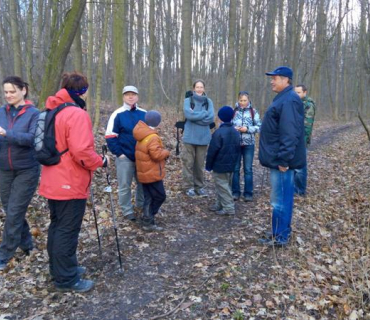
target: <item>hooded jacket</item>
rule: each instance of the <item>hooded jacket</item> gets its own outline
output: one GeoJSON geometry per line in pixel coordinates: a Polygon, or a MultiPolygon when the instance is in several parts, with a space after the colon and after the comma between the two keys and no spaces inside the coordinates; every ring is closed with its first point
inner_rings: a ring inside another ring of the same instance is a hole
{"type": "Polygon", "coordinates": [[[165,176],[165,159],[169,156],[170,152],[164,148],[162,142],[155,129],[153,129],[140,120],[133,130],[133,136],[137,141],[135,149],[137,176],[140,183],[150,183],[163,180],[165,176]]]}
{"type": "Polygon", "coordinates": [[[39,165],[35,158],[35,154],[33,146],[34,142],[34,136],[36,128],[36,123],[38,118],[39,112],[33,105],[31,101],[27,100],[25,106],[18,106],[19,110],[13,118],[10,113],[12,107],[9,105],[5,105],[0,108],[0,126],[6,130],[6,137],[0,136],[0,170],[15,170],[26,169],[39,165]]]}
{"type": "MultiPolygon", "coordinates": [[[[102,166],[103,162],[102,157],[95,152],[94,147],[94,139],[90,117],[86,111],[78,107],[67,107],[57,114],[55,120],[55,131],[56,147],[60,152],[68,148],[68,152],[64,153],[59,164],[52,166],[43,166],[41,175],[39,194],[49,199],[58,200],[84,199],[88,198],[93,171],[102,166]]],[[[74,102],[73,100],[65,89],[60,89],[55,96],[50,96],[46,102],[46,108],[51,110],[66,102],[74,102]]]]}

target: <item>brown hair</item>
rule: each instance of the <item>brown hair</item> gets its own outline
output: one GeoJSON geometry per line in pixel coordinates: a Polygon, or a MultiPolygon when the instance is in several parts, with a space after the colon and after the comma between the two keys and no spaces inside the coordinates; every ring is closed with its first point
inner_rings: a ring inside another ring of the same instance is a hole
{"type": "Polygon", "coordinates": [[[87,77],[80,73],[76,72],[71,72],[73,73],[64,73],[62,76],[61,87],[67,90],[71,90],[78,91],[82,90],[86,88],[86,91],[89,85],[87,79],[87,77]]]}
{"type": "Polygon", "coordinates": [[[20,77],[16,76],[9,76],[5,78],[2,83],[3,85],[7,83],[9,83],[17,87],[18,89],[23,90],[24,87],[26,89],[26,93],[24,96],[24,98],[27,98],[29,90],[28,87],[29,86],[27,82],[23,81],[20,77]]]}
{"type": "Polygon", "coordinates": [[[198,82],[199,82],[203,84],[203,85],[205,89],[205,84],[204,80],[200,79],[198,79],[194,81],[193,86],[193,90],[198,82]]]}

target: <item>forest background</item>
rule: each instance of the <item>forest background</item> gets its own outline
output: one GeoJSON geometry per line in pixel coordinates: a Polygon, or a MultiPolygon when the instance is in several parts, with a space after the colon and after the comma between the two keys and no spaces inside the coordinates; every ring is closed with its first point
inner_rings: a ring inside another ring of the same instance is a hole
{"type": "Polygon", "coordinates": [[[359,112],[365,117],[370,116],[370,110],[367,106],[370,96],[369,84],[370,74],[370,3],[366,0],[153,0],[59,1],[55,0],[1,0],[0,5],[0,78],[14,74],[21,76],[30,83],[33,98],[41,109],[47,96],[56,92],[59,87],[60,76],[63,71],[77,70],[87,75],[90,83],[88,107],[97,129],[101,110],[108,104],[122,105],[121,91],[124,84],[133,84],[139,88],[141,102],[150,110],[160,105],[180,111],[185,91],[190,89],[193,79],[202,78],[206,83],[206,91],[217,107],[234,104],[239,90],[248,90],[255,106],[263,113],[273,96],[265,73],[279,65],[290,65],[295,73],[294,84],[304,83],[319,107],[317,115],[335,120],[351,120],[359,112]]]}

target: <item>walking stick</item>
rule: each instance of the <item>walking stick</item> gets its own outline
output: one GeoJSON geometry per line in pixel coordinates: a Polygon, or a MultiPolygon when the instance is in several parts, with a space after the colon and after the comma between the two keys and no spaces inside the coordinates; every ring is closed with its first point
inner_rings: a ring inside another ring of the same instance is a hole
{"type": "Polygon", "coordinates": [[[92,209],[94,217],[95,224],[97,235],[99,248],[100,258],[102,255],[101,244],[99,232],[97,219],[95,207],[94,198],[93,188],[91,185],[90,190],[90,196],[92,207],[92,209]]]}
{"type": "MultiPolygon", "coordinates": [[[[107,183],[108,185],[104,188],[104,192],[105,192],[109,193],[110,197],[111,211],[116,240],[117,249],[118,253],[118,257],[120,266],[120,271],[123,272],[122,262],[118,237],[118,234],[116,220],[114,208],[113,198],[112,193],[112,189],[110,181],[110,175],[109,168],[108,165],[105,169],[106,173],[107,183]]],[[[103,156],[105,156],[107,152],[107,146],[103,144],[102,148],[103,156]]]]}

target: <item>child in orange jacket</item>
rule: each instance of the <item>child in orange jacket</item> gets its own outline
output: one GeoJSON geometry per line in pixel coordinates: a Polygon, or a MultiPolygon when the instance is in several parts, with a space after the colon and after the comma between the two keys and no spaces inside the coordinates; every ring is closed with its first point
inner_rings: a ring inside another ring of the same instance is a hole
{"type": "Polygon", "coordinates": [[[142,222],[142,228],[146,231],[161,231],[164,229],[155,224],[155,217],[166,198],[165,188],[164,190],[163,180],[165,176],[165,159],[169,157],[170,152],[163,147],[162,141],[155,129],[161,122],[161,113],[152,110],[147,112],[145,116],[145,123],[140,120],[133,130],[133,135],[137,142],[135,149],[137,175],[139,182],[143,184],[144,198],[144,208],[142,222]]]}

